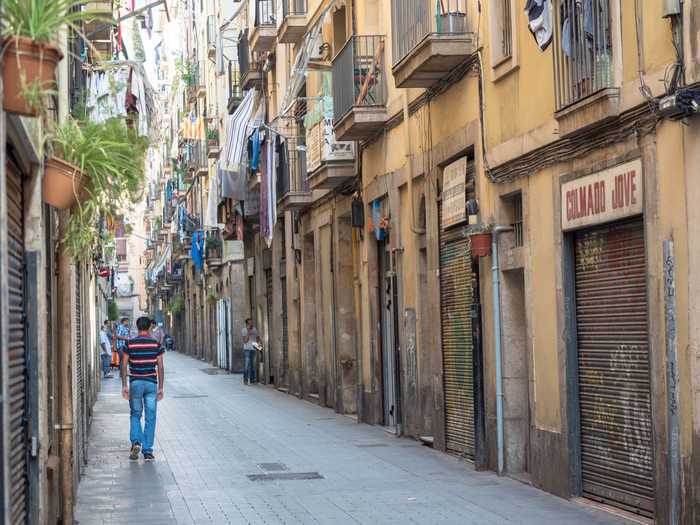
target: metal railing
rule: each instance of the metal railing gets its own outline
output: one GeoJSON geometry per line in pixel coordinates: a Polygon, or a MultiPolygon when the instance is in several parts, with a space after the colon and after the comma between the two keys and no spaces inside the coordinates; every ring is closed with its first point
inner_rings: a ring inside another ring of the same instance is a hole
{"type": "Polygon", "coordinates": [[[350,38],[333,60],[333,86],[334,116],[336,123],[354,107],[386,106],[387,91],[384,58],[385,36],[371,36],[354,36],[350,38]]]}
{"type": "Polygon", "coordinates": [[[468,32],[467,23],[466,0],[442,0],[438,3],[424,0],[392,0],[391,4],[392,26],[392,46],[394,66],[402,60],[429,34],[464,34],[468,32]]]}
{"type": "Polygon", "coordinates": [[[188,140],[184,150],[186,162],[189,168],[196,170],[203,169],[208,169],[207,145],[205,140],[188,140]]]}
{"type": "Polygon", "coordinates": [[[273,26],[276,24],[275,19],[275,4],[274,0],[255,0],[255,26],[273,26]]]}
{"type": "Polygon", "coordinates": [[[238,63],[234,61],[229,61],[228,66],[228,98],[231,99],[236,98],[240,99],[242,96],[240,82],[240,75],[239,70],[238,63]]]}
{"type": "Polygon", "coordinates": [[[291,15],[305,15],[307,11],[307,4],[306,0],[282,0],[283,18],[291,15]]]}
{"type": "Polygon", "coordinates": [[[207,20],[207,29],[206,33],[207,35],[207,44],[208,48],[216,48],[217,36],[218,33],[216,23],[216,15],[208,15],[207,20]]]}
{"type": "Polygon", "coordinates": [[[610,22],[610,9],[609,0],[599,0],[595,2],[581,2],[581,0],[561,0],[559,9],[555,10],[554,66],[556,105],[558,111],[601,90],[612,86],[612,52],[610,22]]]}
{"type": "Polygon", "coordinates": [[[307,192],[310,191],[307,179],[306,166],[306,158],[304,149],[298,140],[292,138],[285,141],[277,146],[277,151],[279,162],[277,166],[276,183],[277,199],[279,200],[289,193],[307,192]]]}

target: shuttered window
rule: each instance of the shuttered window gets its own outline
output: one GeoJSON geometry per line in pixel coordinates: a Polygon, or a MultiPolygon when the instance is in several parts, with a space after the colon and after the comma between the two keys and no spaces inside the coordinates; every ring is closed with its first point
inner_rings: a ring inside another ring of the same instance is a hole
{"type": "Polygon", "coordinates": [[[8,381],[10,445],[9,451],[10,485],[10,524],[22,524],[26,522],[28,493],[26,431],[28,415],[27,408],[27,381],[25,337],[25,295],[23,189],[21,173],[8,163],[7,168],[7,190],[6,194],[8,209],[8,275],[9,317],[8,381]]]}
{"type": "Polygon", "coordinates": [[[644,235],[642,220],[636,220],[577,233],[575,238],[576,272],[576,300],[583,493],[586,497],[650,517],[654,514],[653,448],[651,421],[651,404],[644,235]]]}

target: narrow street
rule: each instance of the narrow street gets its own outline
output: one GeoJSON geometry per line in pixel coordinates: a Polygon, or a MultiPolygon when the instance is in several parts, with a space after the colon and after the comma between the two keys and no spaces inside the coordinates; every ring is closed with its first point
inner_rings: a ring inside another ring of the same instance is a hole
{"type": "Polygon", "coordinates": [[[547,494],[510,479],[487,472],[474,472],[469,464],[406,439],[397,439],[384,431],[263,386],[245,387],[239,375],[221,374],[209,375],[210,366],[177,353],[167,354],[165,400],[159,405],[155,464],[128,460],[128,405],[119,395],[119,380],[106,379],[95,410],[89,441],[88,465],[79,487],[76,520],[79,524],[152,525],[319,523],[326,524],[357,523],[369,524],[402,523],[480,525],[513,524],[601,525],[629,523],[611,516],[547,494]],[[300,479],[319,473],[321,479],[300,479]],[[295,479],[276,480],[277,475],[295,479]]]}

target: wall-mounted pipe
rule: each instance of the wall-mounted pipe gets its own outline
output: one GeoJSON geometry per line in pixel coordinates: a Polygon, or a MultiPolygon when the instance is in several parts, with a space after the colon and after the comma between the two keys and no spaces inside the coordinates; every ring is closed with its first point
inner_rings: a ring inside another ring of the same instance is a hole
{"type": "Polygon", "coordinates": [[[495,357],[496,381],[496,402],[497,438],[498,474],[502,475],[504,471],[504,460],[505,456],[504,445],[504,405],[502,355],[501,324],[501,315],[499,262],[498,253],[498,235],[503,232],[512,231],[512,226],[495,226],[492,231],[492,280],[493,322],[495,357]]]}

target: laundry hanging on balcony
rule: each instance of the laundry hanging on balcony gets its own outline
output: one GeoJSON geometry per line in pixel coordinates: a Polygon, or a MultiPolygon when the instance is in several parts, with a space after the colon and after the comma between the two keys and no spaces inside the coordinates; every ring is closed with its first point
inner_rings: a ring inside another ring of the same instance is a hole
{"type": "Polygon", "coordinates": [[[226,138],[226,142],[221,153],[222,164],[222,168],[226,170],[240,173],[246,168],[242,163],[244,152],[247,145],[247,140],[252,130],[250,124],[257,99],[257,91],[253,89],[248,91],[241,103],[234,113],[228,117],[226,138]]]}
{"type": "Polygon", "coordinates": [[[553,36],[552,11],[552,4],[551,0],[527,0],[524,10],[527,13],[529,22],[528,27],[541,51],[545,51],[550,44],[553,36]]]}
{"type": "Polygon", "coordinates": [[[265,240],[268,248],[271,246],[274,233],[274,227],[276,223],[277,213],[276,205],[277,201],[276,188],[274,177],[276,170],[276,154],[272,134],[268,132],[263,148],[261,171],[260,196],[260,233],[265,240]]]}
{"type": "Polygon", "coordinates": [[[220,181],[221,187],[221,198],[230,198],[236,201],[245,201],[248,197],[247,174],[227,170],[223,169],[220,159],[217,163],[217,175],[220,181]]]}
{"type": "Polygon", "coordinates": [[[210,175],[206,210],[204,217],[203,224],[205,228],[218,228],[219,225],[218,220],[219,187],[218,180],[218,173],[214,173],[210,175]]]}
{"type": "Polygon", "coordinates": [[[129,117],[135,120],[139,134],[143,136],[147,136],[157,113],[155,99],[141,64],[128,61],[114,61],[90,68],[87,79],[86,115],[93,122],[100,123],[110,118],[121,117],[129,117]]]}

